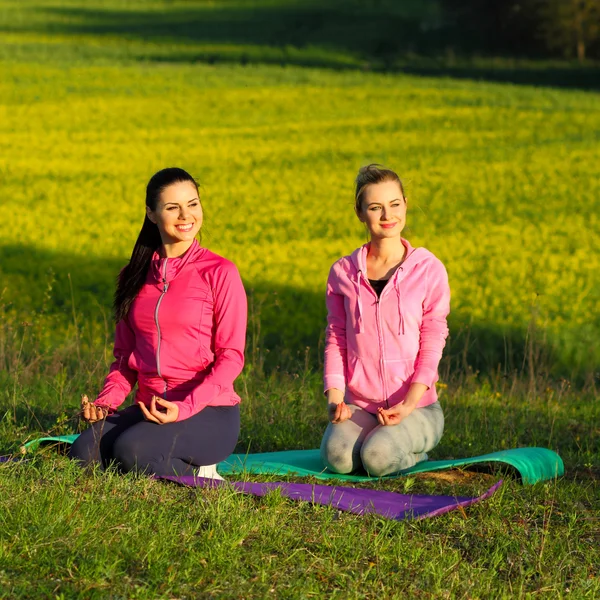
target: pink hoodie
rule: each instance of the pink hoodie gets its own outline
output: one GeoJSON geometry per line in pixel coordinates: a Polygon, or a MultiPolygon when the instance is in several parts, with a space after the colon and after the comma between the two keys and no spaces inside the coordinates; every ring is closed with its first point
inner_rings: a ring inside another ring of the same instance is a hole
{"type": "Polygon", "coordinates": [[[189,250],[179,258],[161,258],[155,253],[144,285],[135,299],[126,318],[117,324],[114,348],[115,359],[95,404],[116,410],[137,383],[136,402],[142,402],[148,406],[153,394],[179,403],[178,421],[191,417],[207,406],[230,406],[241,402],[233,387],[234,381],[243,369],[247,314],[246,295],[235,264],[201,247],[195,240],[189,250]]]}
{"type": "Polygon", "coordinates": [[[413,248],[407,240],[401,239],[407,250],[405,259],[384,288],[379,299],[368,281],[366,263],[369,244],[360,247],[350,256],[341,258],[331,268],[328,280],[326,298],[328,317],[326,336],[324,375],[324,390],[335,388],[345,392],[345,400],[375,414],[378,407],[390,407],[403,401],[412,382],[424,383],[428,388],[417,406],[421,407],[434,403],[437,399],[435,384],[438,378],[438,366],[448,333],[446,318],[449,312],[450,293],[447,274],[443,264],[430,252],[424,248],[413,248]]]}

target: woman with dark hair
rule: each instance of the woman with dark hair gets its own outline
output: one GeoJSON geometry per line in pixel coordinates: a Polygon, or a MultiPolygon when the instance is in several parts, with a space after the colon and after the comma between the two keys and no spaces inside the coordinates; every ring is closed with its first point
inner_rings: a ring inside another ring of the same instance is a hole
{"type": "Polygon", "coordinates": [[[76,438],[69,455],[84,465],[98,463],[104,468],[114,462],[123,472],[134,471],[157,475],[190,474],[219,478],[215,464],[227,457],[236,445],[240,427],[239,398],[232,384],[243,368],[247,313],[246,295],[235,264],[201,247],[196,240],[204,218],[198,188],[191,175],[179,168],[167,168],[156,173],[149,181],[146,192],[146,216],[130,260],[119,276],[114,301],[116,328],[113,363],[102,390],[94,402],[82,397],[82,418],[93,425],[76,438]],[[135,403],[121,411],[116,411],[137,383],[135,403]]]}
{"type": "Polygon", "coordinates": [[[450,293],[446,271],[442,263],[426,248],[414,248],[401,234],[406,222],[407,201],[401,181],[395,172],[375,164],[360,169],[356,182],[355,212],[368,231],[371,241],[333,264],[329,275],[326,299],[328,314],[325,351],[324,386],[327,395],[330,421],[321,444],[322,461],[330,469],[339,473],[348,473],[362,466],[371,475],[382,476],[403,470],[427,458],[426,453],[437,445],[443,433],[444,416],[437,398],[435,384],[438,378],[438,366],[448,332],[446,319],[449,312],[450,293]]]}

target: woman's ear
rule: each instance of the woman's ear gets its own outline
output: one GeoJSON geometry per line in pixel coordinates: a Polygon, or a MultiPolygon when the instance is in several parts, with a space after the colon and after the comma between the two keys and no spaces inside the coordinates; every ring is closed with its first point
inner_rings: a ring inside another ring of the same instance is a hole
{"type": "Polygon", "coordinates": [[[364,223],[365,221],[364,217],[362,214],[362,210],[358,210],[355,205],[354,209],[356,215],[360,221],[364,223]]]}
{"type": "Polygon", "coordinates": [[[155,224],[157,223],[157,221],[153,211],[149,208],[151,207],[146,206],[146,215],[151,222],[155,224]]]}

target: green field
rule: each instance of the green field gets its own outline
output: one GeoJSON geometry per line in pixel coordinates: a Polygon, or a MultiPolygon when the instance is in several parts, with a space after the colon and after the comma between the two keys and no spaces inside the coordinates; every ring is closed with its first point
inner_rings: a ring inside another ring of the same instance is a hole
{"type": "MultiPolygon", "coordinates": [[[[186,491],[141,479],[82,474],[61,457],[43,453],[31,464],[0,466],[0,598],[31,597],[195,598],[200,597],[466,597],[596,597],[600,594],[598,522],[600,302],[600,105],[598,92],[572,82],[591,80],[598,67],[469,58],[453,70],[424,50],[423,31],[439,17],[438,2],[155,1],[0,0],[0,453],[5,454],[39,432],[72,433],[79,393],[96,393],[110,361],[112,330],[110,307],[115,276],[127,260],[142,222],[145,183],[158,168],[181,165],[199,179],[205,212],[203,244],[237,263],[252,301],[246,368],[237,384],[244,406],[239,452],[316,447],[327,420],[320,385],[325,283],[330,264],[366,240],[353,211],[353,179],[360,165],[376,160],[399,171],[409,198],[408,239],[433,251],[448,267],[452,292],[451,336],[441,372],[447,431],[433,458],[478,454],[515,446],[540,445],[558,450],[566,462],[566,478],[526,489],[511,477],[496,497],[467,511],[420,523],[394,523],[290,503],[274,495],[262,500],[186,491]],[[489,81],[556,82],[566,71],[569,89],[489,81]],[[436,73],[428,78],[403,71],[436,73]]],[[[477,495],[501,475],[457,472],[451,475],[421,476],[385,483],[387,490],[477,495]]]]}
{"type": "MultiPolygon", "coordinates": [[[[191,64],[178,56],[177,43],[195,48],[200,42],[185,37],[186,29],[160,43],[159,16],[166,11],[174,23],[186,9],[209,12],[212,2],[143,2],[82,4],[49,2],[3,3],[0,23],[6,31],[0,88],[0,163],[4,209],[13,217],[0,223],[1,269],[6,309],[27,321],[41,307],[50,268],[56,276],[51,309],[73,311],[67,275],[71,276],[76,310],[98,320],[98,307],[109,307],[115,273],[127,259],[141,223],[144,185],[152,173],[166,165],[180,165],[199,177],[207,216],[203,243],[237,263],[248,288],[258,294],[266,346],[297,350],[317,344],[324,324],[323,288],[330,263],[364,241],[364,234],[352,210],[352,182],[358,167],[371,160],[397,168],[406,183],[410,205],[408,234],[413,243],[427,246],[447,264],[453,292],[451,356],[468,350],[471,364],[493,370],[500,363],[521,367],[526,333],[535,324],[536,342],[560,376],[587,373],[598,368],[600,351],[594,342],[600,334],[599,220],[599,206],[600,110],[596,93],[346,71],[286,67],[191,64]],[[143,17],[150,32],[145,40],[133,24],[143,17]],[[160,61],[146,48],[149,43],[166,55],[160,61]]],[[[245,43],[242,47],[259,53],[260,47],[245,43]]]]}

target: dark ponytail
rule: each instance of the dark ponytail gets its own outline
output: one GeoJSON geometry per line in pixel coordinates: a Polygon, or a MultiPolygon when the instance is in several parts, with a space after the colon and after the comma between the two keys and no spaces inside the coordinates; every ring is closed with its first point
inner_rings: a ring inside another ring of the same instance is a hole
{"type": "MultiPolygon", "coordinates": [[[[146,215],[140,233],[134,246],[130,260],[117,279],[117,285],[113,303],[115,323],[126,317],[133,302],[146,280],[153,253],[163,244],[158,227],[146,215]]],[[[146,206],[155,211],[162,192],[166,187],[175,183],[188,181],[194,184],[198,192],[198,185],[192,176],[184,170],[179,168],[166,168],[156,173],[150,180],[146,189],[146,206]]]]}

